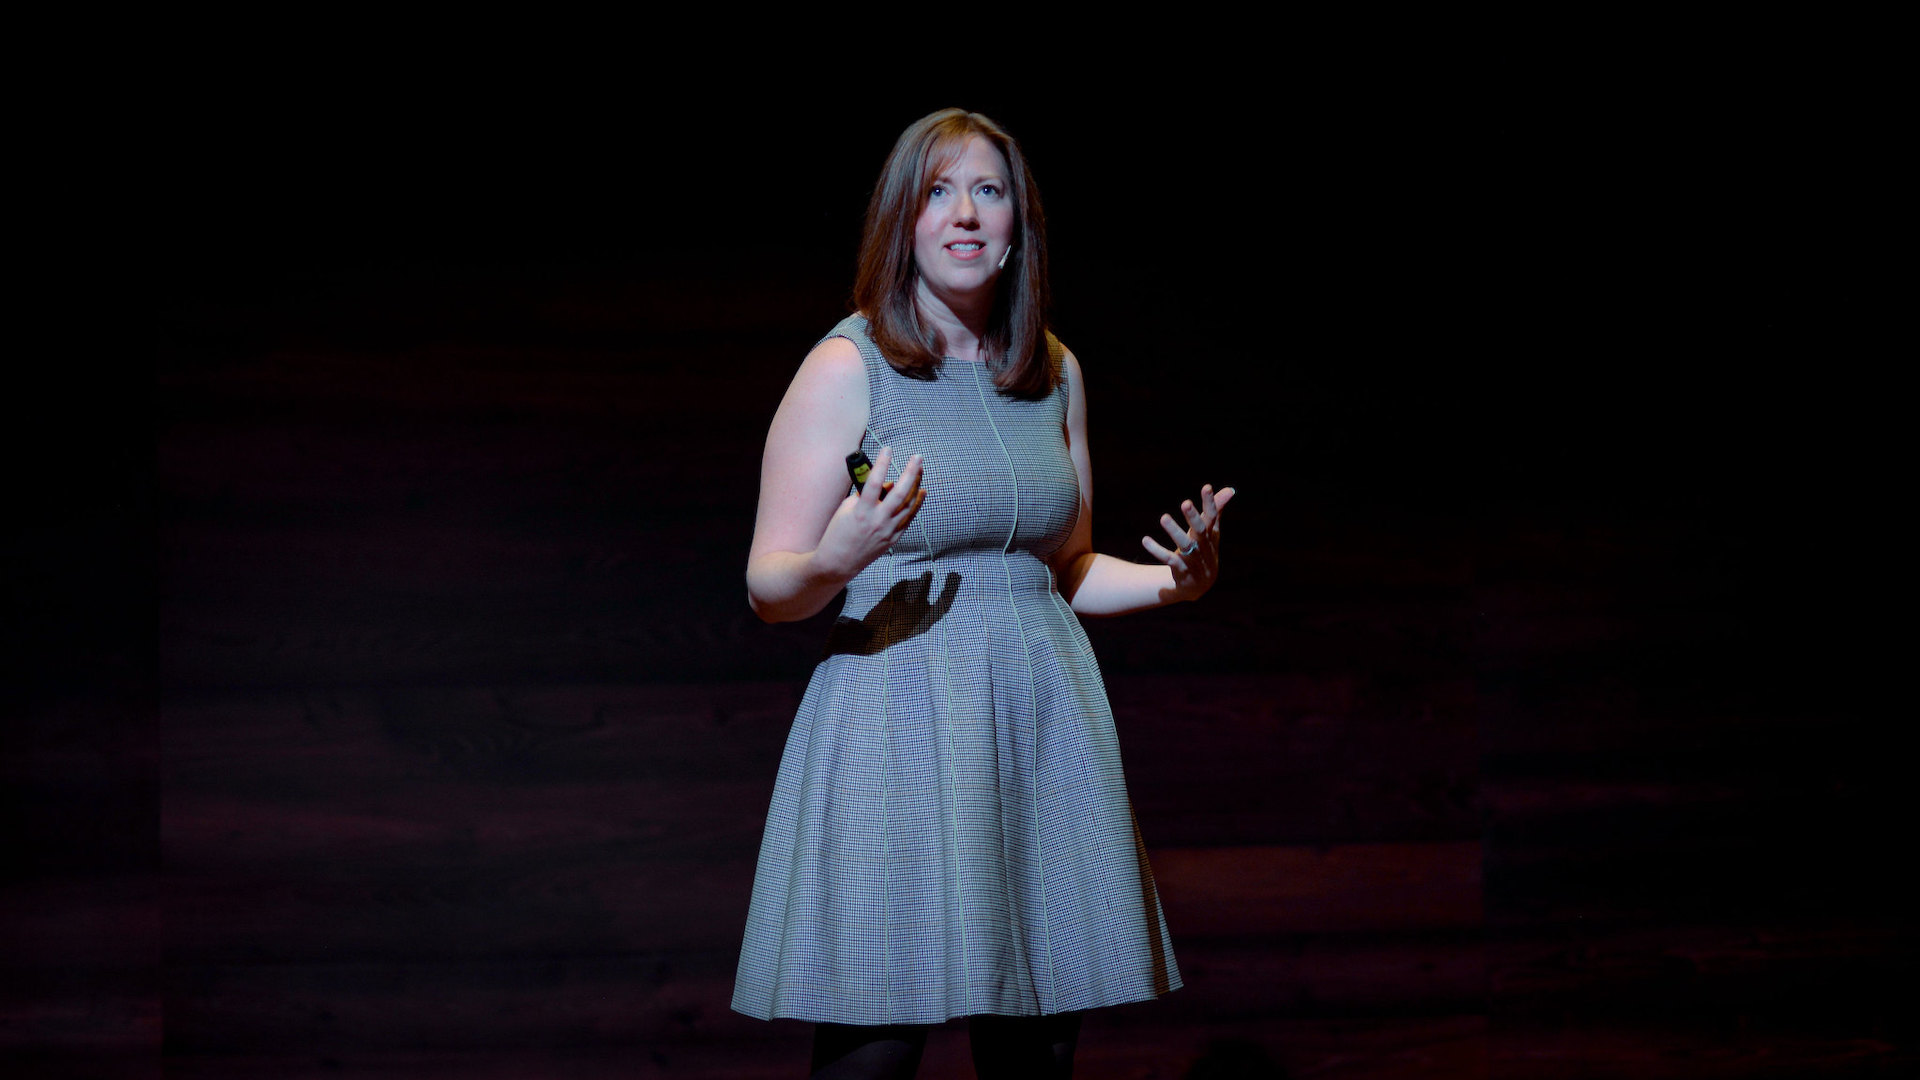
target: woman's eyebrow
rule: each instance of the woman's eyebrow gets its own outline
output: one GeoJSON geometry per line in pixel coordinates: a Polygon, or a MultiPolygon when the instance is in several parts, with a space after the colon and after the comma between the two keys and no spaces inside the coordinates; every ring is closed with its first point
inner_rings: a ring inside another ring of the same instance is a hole
{"type": "MultiPolygon", "coordinates": [[[[973,176],[972,185],[983,181],[990,180],[998,181],[1002,183],[1006,182],[1005,177],[997,171],[980,173],[973,176]]],[[[928,184],[944,183],[953,184],[958,182],[954,174],[948,172],[944,172],[931,178],[928,184]]]]}

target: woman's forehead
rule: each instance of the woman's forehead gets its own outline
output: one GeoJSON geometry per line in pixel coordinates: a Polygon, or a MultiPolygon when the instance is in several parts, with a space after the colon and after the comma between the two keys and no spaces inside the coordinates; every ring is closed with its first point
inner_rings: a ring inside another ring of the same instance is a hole
{"type": "Polygon", "coordinates": [[[928,154],[926,170],[923,179],[928,182],[949,175],[976,141],[990,153],[996,170],[1003,174],[1007,171],[1005,156],[993,142],[977,132],[969,132],[963,136],[948,137],[935,142],[928,154]]]}

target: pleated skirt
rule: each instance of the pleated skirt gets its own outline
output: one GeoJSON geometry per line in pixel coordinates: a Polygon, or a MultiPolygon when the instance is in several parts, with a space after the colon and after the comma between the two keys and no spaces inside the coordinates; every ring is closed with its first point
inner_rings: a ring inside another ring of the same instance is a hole
{"type": "Polygon", "coordinates": [[[928,1024],[970,1014],[1041,1015],[1150,999],[1181,985],[1153,878],[1127,797],[1118,742],[1100,673],[1079,623],[1060,597],[1047,564],[1021,552],[972,551],[915,561],[888,556],[857,582],[805,693],[780,764],[756,874],[732,1007],[750,1016],[854,1024],[928,1024]]]}

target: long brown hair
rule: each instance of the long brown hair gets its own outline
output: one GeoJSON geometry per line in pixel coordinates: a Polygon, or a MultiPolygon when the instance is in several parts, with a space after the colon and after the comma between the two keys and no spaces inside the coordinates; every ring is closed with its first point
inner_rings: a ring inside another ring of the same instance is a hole
{"type": "Polygon", "coordinates": [[[1039,399],[1051,391],[1059,377],[1047,344],[1046,319],[1050,302],[1044,220],[1038,193],[1017,143],[991,119],[953,107],[930,114],[911,125],[901,134],[886,162],[868,207],[853,300],[869,319],[872,338],[894,368],[914,378],[935,379],[946,344],[938,328],[921,318],[915,300],[914,229],[929,197],[929,178],[974,135],[988,140],[1007,161],[1018,218],[1013,255],[998,279],[995,301],[984,343],[997,388],[1010,396],[1039,399]]]}

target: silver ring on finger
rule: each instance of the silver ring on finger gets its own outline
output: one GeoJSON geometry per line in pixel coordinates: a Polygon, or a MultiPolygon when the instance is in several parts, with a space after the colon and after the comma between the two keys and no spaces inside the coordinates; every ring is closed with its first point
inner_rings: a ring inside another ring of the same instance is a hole
{"type": "Polygon", "coordinates": [[[1185,557],[1190,557],[1198,551],[1199,545],[1196,539],[1188,537],[1188,544],[1179,549],[1179,554],[1185,557]]]}

